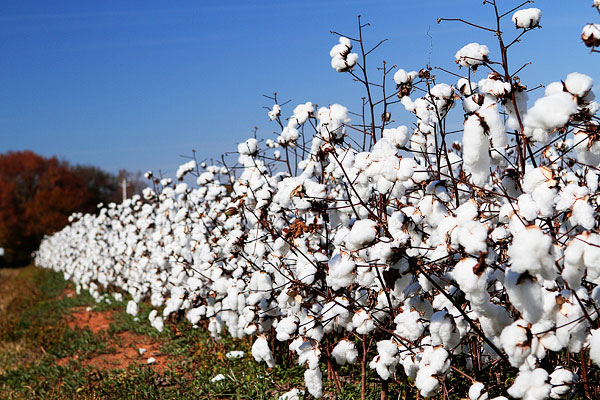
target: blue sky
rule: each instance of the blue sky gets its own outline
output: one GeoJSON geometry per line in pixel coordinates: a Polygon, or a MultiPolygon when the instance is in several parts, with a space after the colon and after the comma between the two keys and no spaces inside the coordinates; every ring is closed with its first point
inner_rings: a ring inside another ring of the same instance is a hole
{"type": "MultiPolygon", "coordinates": [[[[436,24],[436,17],[460,17],[491,26],[491,9],[478,0],[394,1],[379,0],[363,1],[175,1],[43,1],[3,2],[0,13],[0,152],[29,149],[48,156],[56,155],[72,163],[92,164],[114,172],[121,168],[144,171],[150,169],[171,174],[195,148],[200,158],[219,158],[221,153],[235,149],[237,143],[252,135],[253,126],[259,126],[259,134],[269,138],[275,129],[262,107],[272,104],[261,95],[277,91],[281,100],[293,100],[283,111],[286,116],[297,103],[309,101],[322,105],[341,103],[357,111],[362,91],[346,74],[338,74],[330,66],[329,50],[336,41],[329,30],[355,35],[357,14],[372,25],[364,33],[372,45],[384,37],[389,39],[371,58],[371,68],[382,60],[408,70],[421,68],[428,62],[459,72],[452,56],[462,45],[475,41],[489,45],[492,59],[499,55],[493,36],[458,23],[436,24]]],[[[588,1],[539,1],[533,5],[542,9],[542,29],[529,33],[523,43],[514,48],[512,66],[533,61],[520,75],[529,88],[560,79],[573,70],[587,74],[600,83],[599,55],[591,55],[578,38],[583,24],[600,20],[588,1]]],[[[391,110],[397,123],[413,123],[398,107],[391,110]]],[[[439,80],[453,83],[456,79],[438,71],[439,80]]],[[[503,30],[511,37],[516,30],[508,24],[503,30]]],[[[501,5],[507,9],[518,2],[502,0],[501,5]]]]}

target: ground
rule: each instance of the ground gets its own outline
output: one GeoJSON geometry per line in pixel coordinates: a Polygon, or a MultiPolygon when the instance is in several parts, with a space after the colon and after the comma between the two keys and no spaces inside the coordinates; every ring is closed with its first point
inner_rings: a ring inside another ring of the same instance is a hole
{"type": "MultiPolygon", "coordinates": [[[[147,318],[150,308],[142,303],[138,321],[125,312],[126,301],[97,302],[86,292],[76,294],[72,284],[66,281],[56,272],[30,266],[23,269],[0,269],[0,399],[259,399],[277,399],[280,395],[293,388],[303,389],[303,367],[297,366],[288,354],[277,354],[278,366],[271,369],[254,361],[250,355],[251,339],[235,340],[228,336],[216,341],[201,327],[196,329],[183,321],[168,320],[161,334],[149,325],[147,318]],[[243,359],[231,360],[224,355],[231,350],[243,350],[243,359]],[[223,374],[225,379],[218,382],[210,382],[217,374],[223,374]],[[156,359],[154,363],[148,364],[149,357],[156,359]],[[146,350],[142,355],[140,349],[146,350]]],[[[325,380],[325,398],[360,399],[359,384],[350,376],[360,376],[360,371],[349,371],[344,369],[339,372],[343,391],[339,394],[331,381],[325,380]]],[[[367,398],[379,398],[380,385],[373,380],[368,387],[367,398]]],[[[326,376],[327,366],[323,365],[322,370],[326,376]]]]}

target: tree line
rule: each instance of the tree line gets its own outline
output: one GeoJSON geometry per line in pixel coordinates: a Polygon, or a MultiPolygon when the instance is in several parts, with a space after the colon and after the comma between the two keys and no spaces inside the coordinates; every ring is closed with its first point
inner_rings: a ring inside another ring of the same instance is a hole
{"type": "Polygon", "coordinates": [[[95,213],[100,203],[121,202],[123,197],[121,182],[125,179],[127,183],[127,195],[138,194],[145,185],[140,172],[134,173],[121,169],[117,175],[89,165],[73,165],[56,157],[45,157],[30,151],[18,151],[0,154],[0,246],[3,250],[0,259],[0,266],[25,264],[30,260],[32,252],[37,249],[43,236],[56,232],[67,224],[69,215],[75,212],[95,213]]]}

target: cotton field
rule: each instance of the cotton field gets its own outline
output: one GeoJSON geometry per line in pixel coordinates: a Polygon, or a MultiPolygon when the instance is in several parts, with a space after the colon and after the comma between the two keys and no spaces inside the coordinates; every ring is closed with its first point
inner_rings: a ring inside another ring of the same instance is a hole
{"type": "MultiPolygon", "coordinates": [[[[494,47],[472,42],[457,50],[452,75],[427,67],[415,72],[384,65],[382,72],[364,69],[365,57],[378,57],[363,46],[364,24],[355,37],[339,35],[332,40],[331,68],[365,86],[365,105],[362,112],[337,104],[316,108],[310,101],[290,108],[273,101],[266,116],[280,135],[273,139],[250,138],[238,145],[236,159],[208,165],[191,160],[181,166],[173,180],[147,173],[150,183],[143,195],[101,208],[98,215],[73,215],[69,226],[44,240],[36,256],[37,264],[58,271],[100,301],[107,292],[120,292],[130,299],[126,311],[136,316],[139,302],[149,302],[153,308],[148,322],[158,330],[165,329],[165,319],[174,313],[215,336],[253,337],[252,357],[278,369],[274,346],[291,350],[304,368],[305,391],[316,398],[322,397],[327,363],[359,365],[355,379],[364,386],[367,372],[382,382],[409,382],[422,397],[448,397],[448,376],[466,381],[470,400],[565,398],[570,394],[593,398],[600,375],[600,233],[598,228],[600,133],[592,78],[575,70],[538,90],[534,101],[507,61],[513,41],[544,23],[541,9],[524,7],[502,16],[494,3],[483,5],[513,24],[512,30],[498,34],[472,29],[494,47]],[[400,107],[415,117],[402,123],[391,119],[400,107]],[[464,116],[461,133],[449,132],[452,119],[464,116]],[[496,382],[498,372],[516,377],[508,387],[496,382]],[[389,78],[388,86],[380,85],[382,73],[389,78]]],[[[593,24],[585,26],[583,39],[589,47],[598,46],[593,24]]]]}

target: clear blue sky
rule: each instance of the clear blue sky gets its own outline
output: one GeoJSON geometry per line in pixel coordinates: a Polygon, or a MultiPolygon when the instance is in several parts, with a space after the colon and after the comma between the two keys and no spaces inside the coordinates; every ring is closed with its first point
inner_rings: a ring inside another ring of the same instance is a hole
{"type": "MultiPolygon", "coordinates": [[[[383,59],[408,70],[422,68],[428,61],[432,36],[431,63],[458,71],[452,56],[462,45],[475,41],[489,45],[492,59],[498,57],[497,45],[492,36],[457,23],[436,24],[436,17],[462,17],[490,26],[491,8],[482,6],[480,0],[394,1],[318,1],[314,0],[246,1],[60,1],[3,1],[0,13],[0,152],[30,149],[47,156],[56,155],[70,162],[96,165],[114,172],[121,168],[132,170],[163,170],[171,175],[194,147],[201,158],[214,157],[236,148],[236,144],[249,136],[256,125],[265,137],[275,130],[262,107],[272,104],[261,95],[278,92],[282,100],[292,99],[285,115],[298,103],[309,101],[323,105],[338,102],[356,110],[361,92],[346,74],[338,74],[330,66],[329,50],[336,40],[328,31],[335,30],[352,36],[356,31],[356,15],[373,25],[365,31],[371,44],[388,37],[389,41],[371,57],[371,66],[383,59]]],[[[600,55],[591,55],[578,38],[583,24],[600,20],[588,1],[539,0],[534,6],[543,9],[542,30],[531,32],[514,51],[513,66],[530,60],[535,62],[519,75],[529,87],[563,78],[572,70],[588,74],[600,85],[600,55]]],[[[411,123],[413,119],[401,120],[402,112],[391,110],[399,123],[411,123]]],[[[440,79],[453,84],[455,78],[438,73],[440,79]]],[[[518,2],[499,0],[507,9],[518,2]]],[[[506,25],[505,32],[511,36],[516,30],[506,25]]]]}

